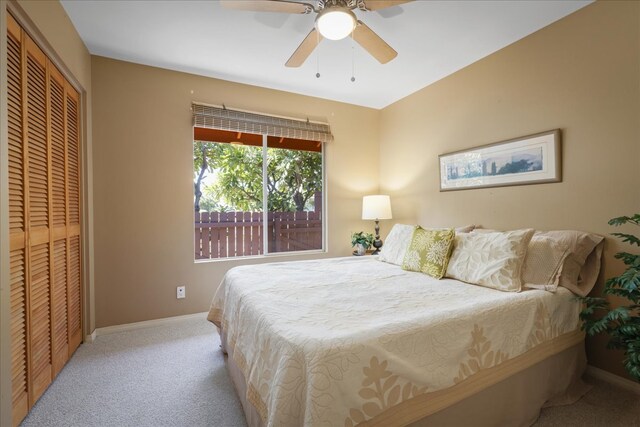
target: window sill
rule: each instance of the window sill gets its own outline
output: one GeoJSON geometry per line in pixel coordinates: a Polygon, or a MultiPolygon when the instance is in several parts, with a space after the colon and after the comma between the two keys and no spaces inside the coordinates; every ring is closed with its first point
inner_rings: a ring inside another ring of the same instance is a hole
{"type": "Polygon", "coordinates": [[[324,249],[320,250],[296,251],[289,252],[273,253],[263,255],[258,255],[234,257],[218,258],[194,260],[194,264],[216,263],[223,262],[228,262],[250,260],[277,259],[294,256],[295,257],[310,255],[315,255],[326,254],[329,252],[324,249]]]}

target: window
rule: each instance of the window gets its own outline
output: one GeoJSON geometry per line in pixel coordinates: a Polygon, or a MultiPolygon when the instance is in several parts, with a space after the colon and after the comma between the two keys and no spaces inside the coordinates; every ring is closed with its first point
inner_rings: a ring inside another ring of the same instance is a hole
{"type": "Polygon", "coordinates": [[[226,258],[323,249],[324,234],[323,215],[323,143],[319,141],[201,127],[196,125],[194,131],[194,198],[195,220],[195,256],[197,260],[226,258]]]}

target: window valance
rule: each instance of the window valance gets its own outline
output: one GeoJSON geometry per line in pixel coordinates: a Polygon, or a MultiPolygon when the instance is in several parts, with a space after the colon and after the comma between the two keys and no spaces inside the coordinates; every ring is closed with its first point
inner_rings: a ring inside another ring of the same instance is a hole
{"type": "Polygon", "coordinates": [[[257,134],[286,138],[291,138],[312,141],[327,142],[333,139],[330,128],[328,124],[278,117],[246,112],[202,104],[192,103],[193,123],[194,127],[224,130],[242,133],[257,134]]]}

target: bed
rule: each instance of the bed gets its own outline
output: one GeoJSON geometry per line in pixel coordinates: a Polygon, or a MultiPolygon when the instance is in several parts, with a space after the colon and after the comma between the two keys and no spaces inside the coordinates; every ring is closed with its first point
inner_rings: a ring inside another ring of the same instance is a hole
{"type": "Polygon", "coordinates": [[[454,425],[532,425],[544,405],[569,403],[578,399],[587,389],[580,379],[586,365],[583,336],[578,319],[580,303],[572,292],[560,287],[555,293],[533,289],[520,292],[504,292],[451,279],[438,280],[368,256],[267,264],[237,267],[228,272],[213,299],[208,317],[220,330],[223,350],[228,354],[228,366],[250,426],[454,425]]]}

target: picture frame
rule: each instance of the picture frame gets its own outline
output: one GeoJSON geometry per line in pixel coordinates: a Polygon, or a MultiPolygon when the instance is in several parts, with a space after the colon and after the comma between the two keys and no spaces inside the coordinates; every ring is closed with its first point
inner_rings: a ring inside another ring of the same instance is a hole
{"type": "Polygon", "coordinates": [[[548,131],[449,153],[439,155],[440,187],[440,192],[470,189],[548,183],[562,181],[561,134],[560,129],[548,131]]]}

